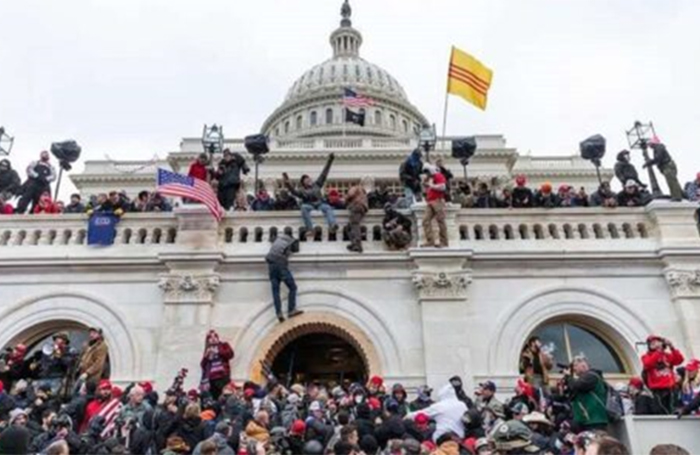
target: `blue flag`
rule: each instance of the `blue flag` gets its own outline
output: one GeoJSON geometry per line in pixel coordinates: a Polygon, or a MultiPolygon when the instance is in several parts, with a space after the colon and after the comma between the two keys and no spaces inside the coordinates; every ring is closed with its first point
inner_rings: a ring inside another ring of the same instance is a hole
{"type": "Polygon", "coordinates": [[[87,241],[88,245],[100,245],[105,246],[113,244],[116,234],[116,226],[120,219],[115,215],[111,213],[97,212],[90,217],[88,223],[88,230],[87,241]]]}

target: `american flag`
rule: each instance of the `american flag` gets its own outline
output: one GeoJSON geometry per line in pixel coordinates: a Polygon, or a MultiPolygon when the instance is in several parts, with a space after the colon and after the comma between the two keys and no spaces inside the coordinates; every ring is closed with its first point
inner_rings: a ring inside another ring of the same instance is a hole
{"type": "Polygon", "coordinates": [[[122,404],[118,398],[114,398],[109,401],[99,410],[98,415],[104,417],[105,421],[105,426],[101,436],[105,438],[113,433],[115,429],[115,421],[122,409],[122,404]]]}
{"type": "Polygon", "coordinates": [[[159,168],[157,178],[157,191],[165,195],[192,199],[202,203],[206,206],[215,218],[220,222],[224,215],[224,211],[218,200],[216,195],[210,185],[205,181],[191,177],[167,171],[159,168]]]}
{"type": "Polygon", "coordinates": [[[374,105],[374,100],[371,99],[362,95],[358,95],[356,92],[348,88],[344,88],[343,105],[346,107],[351,107],[360,108],[372,106],[374,105]]]}

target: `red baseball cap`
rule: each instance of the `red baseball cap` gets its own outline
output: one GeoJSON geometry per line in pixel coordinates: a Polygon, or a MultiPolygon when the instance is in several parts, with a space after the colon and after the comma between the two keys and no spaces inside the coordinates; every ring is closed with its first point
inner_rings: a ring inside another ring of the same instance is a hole
{"type": "Polygon", "coordinates": [[[137,384],[143,389],[146,394],[151,394],[149,393],[153,392],[153,386],[150,382],[146,381],[144,381],[137,384]]]}
{"type": "Polygon", "coordinates": [[[694,359],[693,358],[686,366],[686,371],[689,372],[697,372],[700,368],[700,360],[694,359]]]}
{"type": "Polygon", "coordinates": [[[304,421],[302,420],[295,420],[292,425],[290,429],[290,433],[296,435],[303,435],[305,432],[306,426],[304,421]]]}
{"type": "Polygon", "coordinates": [[[630,378],[629,385],[638,389],[643,389],[644,385],[644,384],[641,378],[637,377],[630,378]]]}
{"type": "Polygon", "coordinates": [[[104,379],[99,382],[98,387],[99,390],[109,389],[111,390],[112,389],[112,385],[109,380],[105,379],[104,379]]]}
{"type": "Polygon", "coordinates": [[[383,380],[381,377],[377,376],[373,376],[370,380],[370,384],[374,385],[377,387],[381,387],[383,384],[383,380]]]}
{"type": "Polygon", "coordinates": [[[429,418],[426,414],[422,413],[418,413],[415,417],[414,420],[416,424],[421,425],[426,425],[428,424],[430,419],[429,418]]]}

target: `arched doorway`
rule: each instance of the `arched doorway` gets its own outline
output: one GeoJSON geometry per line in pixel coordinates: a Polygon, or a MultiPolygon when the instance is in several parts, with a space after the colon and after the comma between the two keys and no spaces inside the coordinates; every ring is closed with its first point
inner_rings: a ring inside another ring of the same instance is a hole
{"type": "Polygon", "coordinates": [[[362,355],[353,344],[342,337],[332,333],[310,333],[299,336],[287,343],[285,347],[270,361],[271,369],[275,376],[284,384],[319,382],[325,384],[332,385],[341,384],[345,382],[366,382],[368,375],[366,362],[362,355]]]}

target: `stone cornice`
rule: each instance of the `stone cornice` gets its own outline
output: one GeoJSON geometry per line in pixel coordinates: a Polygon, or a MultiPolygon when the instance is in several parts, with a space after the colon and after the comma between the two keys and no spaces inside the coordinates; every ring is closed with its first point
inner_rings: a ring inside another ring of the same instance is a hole
{"type": "Polygon", "coordinates": [[[435,272],[431,273],[421,272],[415,272],[412,281],[422,301],[437,300],[462,300],[466,299],[468,287],[472,280],[471,275],[464,273],[435,272]]]}
{"type": "Polygon", "coordinates": [[[213,304],[214,297],[220,285],[220,275],[212,273],[186,273],[182,274],[162,274],[159,283],[159,287],[163,290],[165,303],[174,304],[213,304]]]}

